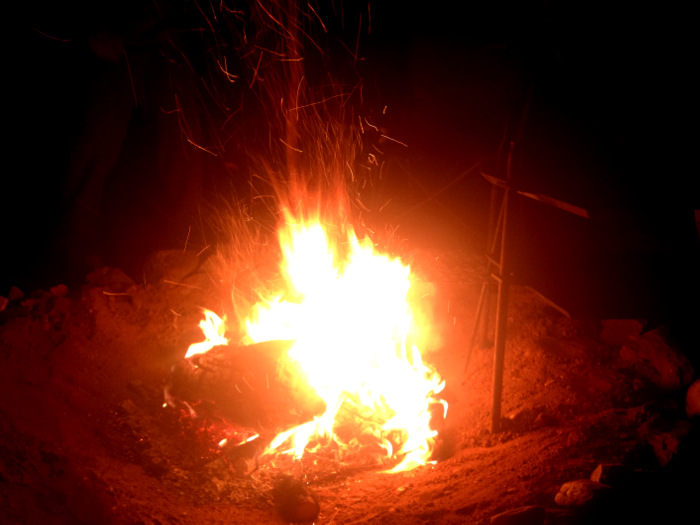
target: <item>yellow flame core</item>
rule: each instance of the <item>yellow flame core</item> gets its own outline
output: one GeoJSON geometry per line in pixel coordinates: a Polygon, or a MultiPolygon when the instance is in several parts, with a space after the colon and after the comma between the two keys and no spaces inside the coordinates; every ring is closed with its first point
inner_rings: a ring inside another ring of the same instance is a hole
{"type": "Polygon", "coordinates": [[[410,269],[400,261],[377,253],[369,239],[358,240],[353,230],[348,230],[340,246],[332,246],[322,226],[316,222],[289,224],[279,235],[284,258],[283,271],[288,287],[281,295],[256,307],[246,324],[248,338],[255,343],[276,339],[297,341],[288,353],[305,374],[308,382],[326,403],[327,411],[315,420],[280,434],[268,447],[278,451],[285,444],[290,445],[284,451],[300,457],[313,436],[335,437],[334,428],[338,411],[348,403],[359,414],[371,413],[371,422],[363,432],[370,432],[390,457],[402,458],[394,470],[404,470],[425,463],[431,454],[431,443],[436,434],[430,427],[430,406],[436,402],[433,398],[445,386],[438,374],[423,362],[412,333],[414,320],[408,294],[411,284],[410,269]],[[394,446],[385,436],[394,435],[394,446]]]}
{"type": "Polygon", "coordinates": [[[227,345],[228,341],[224,335],[225,331],[225,320],[220,319],[214,312],[204,309],[205,318],[200,322],[199,326],[206,338],[204,341],[190,345],[184,358],[188,358],[194,355],[209,352],[214,346],[221,345],[227,345]]]}

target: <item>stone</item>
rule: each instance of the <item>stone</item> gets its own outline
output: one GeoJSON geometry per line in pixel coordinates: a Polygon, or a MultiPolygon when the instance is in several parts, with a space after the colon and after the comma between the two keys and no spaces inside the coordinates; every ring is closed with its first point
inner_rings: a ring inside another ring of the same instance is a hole
{"type": "Polygon", "coordinates": [[[594,502],[602,499],[612,490],[609,486],[587,479],[581,479],[564,483],[555,497],[555,501],[558,505],[566,507],[579,507],[589,505],[594,502]]]}
{"type": "Polygon", "coordinates": [[[638,337],[630,337],[621,348],[619,354],[625,366],[631,369],[639,376],[649,381],[659,388],[670,390],[677,390],[690,384],[693,380],[694,372],[692,366],[686,357],[670,346],[665,340],[659,330],[655,330],[638,337]]]}
{"type": "Polygon", "coordinates": [[[624,486],[630,484],[635,474],[634,470],[621,464],[599,464],[592,473],[590,479],[595,482],[604,484],[614,488],[624,486]]]}
{"type": "Polygon", "coordinates": [[[700,379],[698,379],[690,386],[686,394],[685,406],[685,410],[688,417],[691,418],[698,416],[700,416],[700,379]]]}
{"type": "Polygon", "coordinates": [[[602,329],[599,336],[601,341],[608,344],[616,346],[620,346],[626,342],[630,337],[637,337],[642,333],[643,326],[640,321],[633,319],[610,319],[601,321],[602,329]]]}
{"type": "Polygon", "coordinates": [[[682,441],[688,436],[691,426],[689,422],[685,421],[679,421],[674,427],[668,431],[653,434],[648,438],[648,442],[653,451],[659,466],[664,467],[674,458],[678,455],[682,441]]]}
{"type": "Polygon", "coordinates": [[[280,478],[275,484],[273,491],[273,496],[279,512],[282,518],[286,521],[292,523],[312,523],[318,516],[320,511],[320,507],[316,496],[308,487],[305,483],[286,475],[280,478]]]}
{"type": "Polygon", "coordinates": [[[59,285],[54,286],[49,289],[50,294],[54,297],[63,297],[67,296],[68,292],[68,290],[67,286],[63,284],[59,284],[59,285]]]}
{"type": "Polygon", "coordinates": [[[200,259],[195,253],[178,250],[163,250],[154,253],[149,257],[144,265],[144,275],[147,282],[152,283],[163,282],[179,283],[186,279],[191,274],[196,271],[200,264],[200,259]]]}
{"type": "Polygon", "coordinates": [[[86,281],[90,286],[109,288],[109,291],[114,292],[123,292],[135,284],[133,280],[125,273],[120,269],[108,267],[103,267],[93,271],[86,276],[86,281]]]}
{"type": "Polygon", "coordinates": [[[25,295],[23,291],[17,287],[16,286],[12,286],[9,290],[7,297],[9,301],[19,301],[25,297],[25,295]]]}
{"type": "Polygon", "coordinates": [[[518,508],[509,510],[496,515],[492,516],[490,520],[490,525],[543,525],[545,521],[546,512],[544,507],[538,506],[525,506],[518,508]]]}

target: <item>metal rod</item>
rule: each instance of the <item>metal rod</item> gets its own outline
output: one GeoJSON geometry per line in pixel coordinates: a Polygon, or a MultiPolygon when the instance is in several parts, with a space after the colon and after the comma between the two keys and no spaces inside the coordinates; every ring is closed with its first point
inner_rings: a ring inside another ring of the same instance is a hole
{"type": "Polygon", "coordinates": [[[491,431],[495,433],[500,431],[501,423],[501,413],[503,382],[503,373],[507,331],[507,316],[509,293],[509,279],[503,277],[498,285],[498,294],[496,312],[496,329],[495,342],[494,365],[493,388],[492,419],[491,431]]]}
{"type": "Polygon", "coordinates": [[[489,290],[490,279],[494,279],[492,269],[494,267],[498,267],[499,263],[494,260],[494,255],[503,220],[504,210],[503,201],[495,218],[496,195],[497,189],[493,183],[493,179],[491,179],[492,184],[490,202],[489,224],[488,229],[486,252],[487,268],[487,276],[482,285],[475,315],[472,334],[467,351],[464,369],[466,373],[470,362],[473,349],[476,344],[477,336],[481,335],[480,345],[485,346],[487,339],[487,334],[490,322],[490,306],[491,294],[489,290]]]}
{"type": "MultiPolygon", "coordinates": [[[[501,416],[504,362],[506,344],[510,277],[508,235],[508,220],[511,188],[508,183],[504,190],[502,209],[500,262],[500,278],[498,282],[498,290],[496,310],[496,324],[493,381],[492,421],[491,428],[492,432],[499,432],[501,427],[501,416]]],[[[511,141],[508,159],[507,174],[507,182],[510,182],[511,165],[514,143],[511,141]]]]}
{"type": "Polygon", "coordinates": [[[476,340],[481,322],[482,316],[486,301],[486,296],[488,289],[488,280],[485,280],[482,285],[475,315],[472,333],[467,352],[464,368],[464,372],[466,373],[469,367],[474,346],[476,345],[476,340]]]}
{"type": "Polygon", "coordinates": [[[512,178],[513,156],[516,142],[521,141],[534,89],[534,83],[531,83],[529,88],[521,121],[516,139],[509,144],[506,169],[506,180],[501,211],[502,215],[501,231],[500,272],[500,280],[498,280],[498,291],[496,313],[496,329],[495,340],[492,413],[492,432],[498,432],[501,428],[501,417],[504,361],[505,355],[507,332],[508,308],[511,277],[508,231],[507,227],[510,204],[512,178]]]}

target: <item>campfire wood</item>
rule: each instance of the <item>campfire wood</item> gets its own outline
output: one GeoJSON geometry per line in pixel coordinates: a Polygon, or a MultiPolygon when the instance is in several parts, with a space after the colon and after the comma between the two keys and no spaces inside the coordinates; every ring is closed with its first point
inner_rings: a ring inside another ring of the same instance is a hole
{"type": "Polygon", "coordinates": [[[252,345],[236,346],[216,346],[206,353],[195,355],[176,364],[172,369],[165,397],[188,403],[196,412],[198,407],[215,411],[219,416],[251,428],[272,430],[302,423],[324,412],[325,404],[303,379],[304,375],[286,353],[292,345],[293,341],[269,341],[252,345]]]}

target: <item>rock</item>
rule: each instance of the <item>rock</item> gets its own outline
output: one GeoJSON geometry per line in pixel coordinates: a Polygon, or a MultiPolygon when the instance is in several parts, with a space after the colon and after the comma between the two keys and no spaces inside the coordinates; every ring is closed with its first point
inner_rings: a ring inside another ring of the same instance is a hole
{"type": "Polygon", "coordinates": [[[3,312],[9,303],[9,299],[3,296],[0,296],[0,312],[3,312]]]}
{"type": "Polygon", "coordinates": [[[180,250],[163,250],[154,253],[149,257],[144,265],[144,274],[147,282],[152,283],[167,281],[175,283],[179,283],[191,274],[199,267],[200,261],[199,257],[193,253],[180,250]]]}
{"type": "Polygon", "coordinates": [[[50,294],[54,297],[64,297],[68,294],[68,290],[67,286],[63,284],[59,284],[59,285],[54,286],[49,289],[50,294]]]}
{"type": "Polygon", "coordinates": [[[579,507],[588,505],[604,498],[611,490],[609,486],[587,479],[582,479],[564,483],[555,497],[555,502],[559,505],[567,507],[579,507]]]}
{"type": "Polygon", "coordinates": [[[554,426],[560,425],[559,419],[554,415],[550,413],[546,412],[540,412],[536,417],[534,423],[535,428],[554,426]]]}
{"type": "Polygon", "coordinates": [[[316,497],[304,483],[285,474],[279,478],[273,489],[273,496],[279,512],[282,518],[287,521],[293,523],[305,523],[312,522],[317,518],[320,511],[320,507],[316,497]]]}
{"type": "Polygon", "coordinates": [[[620,351],[620,356],[626,366],[632,369],[640,376],[647,379],[660,388],[671,390],[676,390],[692,383],[694,373],[693,368],[687,358],[668,345],[659,331],[655,330],[638,337],[630,337],[622,347],[620,351]]]}
{"type": "Polygon", "coordinates": [[[686,421],[679,421],[677,425],[672,429],[666,432],[662,432],[651,435],[647,440],[653,451],[659,466],[664,467],[675,457],[678,455],[682,440],[690,433],[690,424],[686,421]]]}
{"type": "Polygon", "coordinates": [[[18,301],[24,298],[25,296],[24,292],[20,289],[15,286],[12,286],[9,290],[8,295],[7,297],[9,301],[18,301]]]}
{"type": "Polygon", "coordinates": [[[135,284],[133,280],[125,273],[120,269],[108,267],[103,267],[89,273],[86,278],[86,282],[91,286],[108,288],[110,292],[123,292],[135,284]]]}
{"type": "Polygon", "coordinates": [[[634,470],[620,464],[599,464],[592,473],[590,479],[592,481],[613,487],[621,487],[630,484],[635,474],[634,470]]]}
{"type": "Polygon", "coordinates": [[[685,410],[688,417],[691,418],[695,416],[700,416],[700,379],[698,379],[690,386],[686,394],[685,406],[685,410]]]}
{"type": "Polygon", "coordinates": [[[515,509],[509,510],[491,517],[490,522],[491,525],[544,525],[546,513],[544,507],[538,506],[525,506],[515,509]]]}
{"type": "Polygon", "coordinates": [[[602,330],[599,337],[602,342],[616,346],[622,346],[630,337],[637,337],[641,334],[643,327],[642,323],[634,319],[611,319],[602,321],[602,330]]]}

